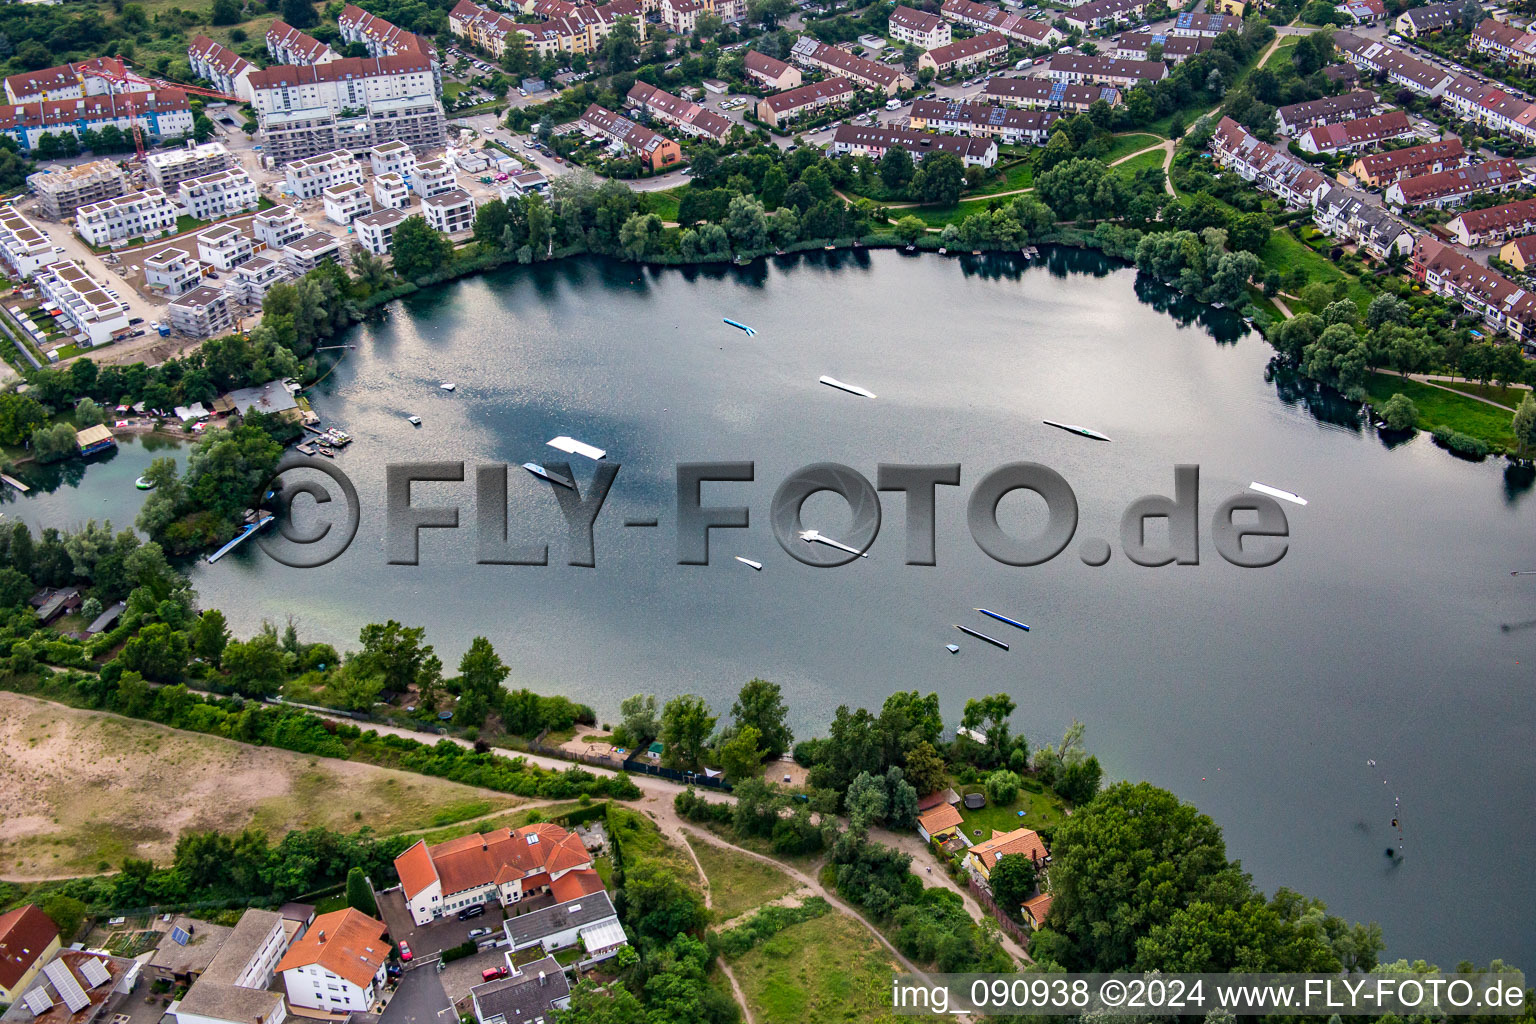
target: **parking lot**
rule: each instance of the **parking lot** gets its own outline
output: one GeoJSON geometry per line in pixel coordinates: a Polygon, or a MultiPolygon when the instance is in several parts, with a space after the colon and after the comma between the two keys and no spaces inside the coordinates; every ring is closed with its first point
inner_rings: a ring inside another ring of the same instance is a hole
{"type": "Polygon", "coordinates": [[[434,958],[442,951],[462,944],[470,938],[469,932],[489,928],[492,935],[476,937],[480,940],[499,936],[505,915],[504,909],[496,902],[487,903],[485,914],[460,922],[455,914],[420,926],[415,925],[406,907],[403,891],[397,887],[378,894],[379,910],[388,928],[391,937],[398,945],[402,940],[408,943],[413,955],[410,963],[414,964],[434,958]]]}

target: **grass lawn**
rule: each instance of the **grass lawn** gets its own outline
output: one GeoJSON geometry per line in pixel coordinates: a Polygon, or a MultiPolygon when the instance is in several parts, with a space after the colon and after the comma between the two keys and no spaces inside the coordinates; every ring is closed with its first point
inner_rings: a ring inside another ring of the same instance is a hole
{"type": "Polygon", "coordinates": [[[455,81],[445,81],[443,85],[443,98],[446,102],[450,103],[456,99],[468,86],[463,83],[455,81]]]}
{"type": "Polygon", "coordinates": [[[1262,66],[1267,66],[1289,60],[1291,56],[1290,52],[1299,42],[1303,37],[1298,35],[1283,37],[1273,53],[1267,59],[1262,66]]]}
{"type": "Polygon", "coordinates": [[[1395,375],[1377,372],[1371,374],[1366,383],[1366,389],[1373,405],[1379,409],[1395,392],[1401,392],[1414,402],[1419,412],[1419,426],[1426,430],[1443,425],[1505,448],[1513,448],[1515,441],[1510,428],[1511,413],[1472,398],[1395,375]]]}
{"type": "MultiPolygon", "coordinates": [[[[1358,280],[1343,272],[1323,254],[1314,251],[1285,230],[1275,230],[1259,254],[1266,268],[1279,270],[1282,276],[1297,267],[1306,273],[1308,283],[1319,281],[1329,284],[1344,280],[1348,286],[1348,296],[1360,306],[1363,312],[1373,296],[1358,280]]],[[[1295,312],[1305,311],[1304,304],[1287,300],[1287,305],[1295,312]]]]}
{"type": "Polygon", "coordinates": [[[709,881],[712,905],[718,921],[730,920],[749,910],[775,900],[793,890],[797,886],[787,875],[768,865],[730,850],[726,850],[704,841],[690,841],[709,881]]]}
{"type": "MultiPolygon", "coordinates": [[[[454,824],[420,835],[430,846],[473,833],[493,831],[500,828],[517,828],[536,820],[543,821],[555,819],[578,808],[579,804],[573,802],[521,810],[511,810],[505,814],[466,824],[454,824]]],[[[465,816],[454,819],[462,822],[465,816]]]]}
{"type": "Polygon", "coordinates": [[[649,199],[651,211],[667,222],[677,222],[682,190],[685,186],[680,186],[673,189],[644,193],[649,199]]]}
{"type": "Polygon", "coordinates": [[[975,191],[967,193],[967,198],[989,196],[1002,192],[1009,192],[1033,187],[1033,163],[1026,159],[1015,163],[998,165],[1002,175],[998,180],[988,182],[975,191]]]}
{"type": "Polygon", "coordinates": [[[1141,170],[1152,168],[1161,169],[1166,155],[1163,151],[1159,149],[1136,156],[1113,167],[1112,170],[1129,179],[1141,170]]]}
{"type": "MultiPolygon", "coordinates": [[[[991,838],[992,831],[1008,832],[1023,827],[1036,829],[1057,824],[1065,818],[1065,806],[1062,800],[1048,789],[1040,794],[1021,788],[1018,799],[1011,805],[1004,807],[993,806],[990,801],[986,807],[973,811],[961,807],[966,837],[974,843],[991,838]],[[979,837],[974,834],[977,829],[982,830],[979,837]],[[1017,814],[1021,810],[1027,812],[1021,817],[1017,814]]],[[[957,786],[956,790],[963,795],[974,792],[984,792],[984,786],[977,784],[968,786],[957,786]]]]}
{"type": "Polygon", "coordinates": [[[1458,380],[1459,381],[1439,381],[1440,385],[1468,394],[1479,396],[1504,405],[1512,411],[1518,407],[1525,395],[1531,393],[1530,389],[1458,380]]]}
{"type": "Polygon", "coordinates": [[[1162,143],[1166,137],[1145,133],[1129,133],[1114,136],[1112,146],[1108,153],[1101,158],[1104,162],[1109,163],[1133,153],[1162,143]]]}
{"type": "Polygon", "coordinates": [[[789,927],[735,960],[731,966],[758,1024],[829,1024],[852,1021],[880,1024],[940,1019],[899,1016],[889,1007],[892,973],[897,967],[895,960],[861,925],[836,912],[789,927]]]}

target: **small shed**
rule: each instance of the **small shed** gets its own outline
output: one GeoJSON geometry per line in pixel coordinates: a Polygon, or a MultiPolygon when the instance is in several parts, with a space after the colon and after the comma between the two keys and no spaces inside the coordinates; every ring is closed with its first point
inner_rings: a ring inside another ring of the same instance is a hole
{"type": "Polygon", "coordinates": [[[96,425],[77,431],[76,436],[77,447],[80,455],[85,456],[115,447],[116,441],[110,429],[103,425],[96,425]]]}

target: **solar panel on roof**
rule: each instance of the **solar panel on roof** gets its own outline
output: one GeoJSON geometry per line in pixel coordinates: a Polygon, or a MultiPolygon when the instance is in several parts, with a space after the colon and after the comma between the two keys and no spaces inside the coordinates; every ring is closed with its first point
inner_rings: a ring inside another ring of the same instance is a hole
{"type": "Polygon", "coordinates": [[[44,987],[38,987],[27,993],[24,998],[25,1004],[34,1016],[40,1015],[48,1010],[53,1006],[53,1001],[44,987]]]}
{"type": "Polygon", "coordinates": [[[44,974],[53,985],[71,1014],[75,1013],[89,1005],[90,1001],[72,972],[64,961],[56,960],[44,966],[44,974]]]}
{"type": "Polygon", "coordinates": [[[104,963],[98,959],[92,958],[81,963],[81,971],[89,987],[93,988],[111,981],[111,976],[104,963]]]}

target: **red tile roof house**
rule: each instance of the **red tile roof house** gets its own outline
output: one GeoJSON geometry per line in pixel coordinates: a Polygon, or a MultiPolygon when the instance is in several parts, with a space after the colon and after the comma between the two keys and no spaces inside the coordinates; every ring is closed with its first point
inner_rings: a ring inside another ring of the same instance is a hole
{"type": "Polygon", "coordinates": [[[60,949],[60,935],[53,921],[37,907],[29,904],[0,915],[0,1003],[14,1003],[42,967],[60,949]]]}
{"type": "Polygon", "coordinates": [[[552,887],[570,872],[593,869],[592,857],[578,836],[553,823],[537,823],[514,830],[504,828],[485,834],[473,834],[429,847],[421,840],[394,860],[407,906],[417,926],[468,907],[497,899],[505,906],[519,902],[525,895],[552,887]]]}
{"type": "Polygon", "coordinates": [[[1314,126],[1299,136],[1297,143],[1303,151],[1314,154],[1351,151],[1370,147],[1389,140],[1412,137],[1414,129],[1406,114],[1399,109],[1384,114],[1340,122],[1314,126]]]}

